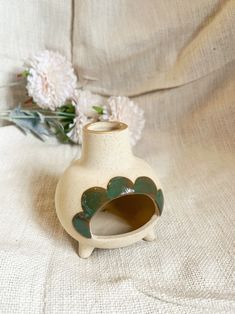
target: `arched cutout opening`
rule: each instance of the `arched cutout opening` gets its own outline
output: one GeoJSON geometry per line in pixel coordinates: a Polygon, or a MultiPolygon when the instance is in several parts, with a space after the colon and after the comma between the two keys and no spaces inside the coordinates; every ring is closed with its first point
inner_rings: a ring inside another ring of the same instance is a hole
{"type": "Polygon", "coordinates": [[[156,204],[152,198],[144,194],[127,194],[112,200],[104,205],[92,218],[90,224],[90,228],[93,235],[100,236],[105,236],[118,235],[122,234],[136,230],[141,227],[149,221],[156,212],[156,204]]]}

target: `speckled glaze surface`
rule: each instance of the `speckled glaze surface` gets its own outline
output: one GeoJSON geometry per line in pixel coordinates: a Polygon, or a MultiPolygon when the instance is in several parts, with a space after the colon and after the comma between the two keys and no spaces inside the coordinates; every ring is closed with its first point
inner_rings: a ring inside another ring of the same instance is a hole
{"type": "MultiPolygon", "coordinates": [[[[159,209],[154,213],[149,221],[139,228],[129,232],[107,236],[100,236],[93,234],[91,229],[91,237],[86,237],[77,231],[73,223],[73,219],[78,213],[83,211],[81,199],[84,192],[92,188],[97,187],[107,189],[107,185],[112,178],[119,177],[127,178],[134,183],[138,177],[147,177],[151,179],[159,190],[161,186],[152,169],[145,161],[136,157],[132,153],[129,138],[128,129],[125,124],[117,122],[98,122],[87,125],[83,130],[83,144],[81,158],[70,165],[64,173],[58,183],[55,198],[55,202],[57,215],[64,229],[75,239],[79,242],[79,255],[84,258],[89,257],[94,248],[114,248],[123,247],[134,243],[142,239],[152,241],[155,237],[153,229],[158,215],[160,215],[159,209]]],[[[104,220],[104,229],[106,224],[104,220]]]]}

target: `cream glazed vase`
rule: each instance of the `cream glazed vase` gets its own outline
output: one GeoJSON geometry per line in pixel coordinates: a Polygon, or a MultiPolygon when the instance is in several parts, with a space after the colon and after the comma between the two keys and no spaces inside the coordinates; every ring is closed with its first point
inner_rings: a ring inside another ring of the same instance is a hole
{"type": "Polygon", "coordinates": [[[126,124],[118,122],[97,122],[86,125],[83,129],[83,142],[81,158],[73,162],[61,177],[57,186],[55,200],[57,216],[65,230],[80,243],[78,251],[80,257],[85,258],[89,257],[95,248],[109,249],[122,247],[130,245],[142,239],[149,241],[155,240],[154,228],[157,218],[162,213],[164,199],[161,186],[152,169],[146,162],[132,154],[129,138],[128,128],[126,124]]]}

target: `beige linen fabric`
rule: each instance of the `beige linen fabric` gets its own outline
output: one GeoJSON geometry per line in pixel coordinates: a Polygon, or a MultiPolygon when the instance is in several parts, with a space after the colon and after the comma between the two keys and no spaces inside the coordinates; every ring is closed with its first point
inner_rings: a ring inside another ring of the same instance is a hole
{"type": "Polygon", "coordinates": [[[235,75],[234,64],[231,64],[203,79],[182,87],[139,97],[135,100],[146,109],[147,125],[142,140],[135,150],[137,155],[147,160],[155,169],[164,187],[166,198],[165,210],[156,227],[157,240],[149,244],[143,241],[127,248],[112,250],[95,250],[89,260],[82,260],[77,255],[77,243],[64,232],[55,215],[54,194],[57,181],[66,166],[79,152],[78,148],[50,143],[44,144],[31,136],[26,137],[13,127],[0,128],[0,200],[0,217],[1,221],[0,236],[0,280],[1,284],[0,299],[1,313],[181,313],[235,313],[234,252],[234,225],[235,221],[234,202],[235,169],[234,164],[235,143],[234,132],[234,101],[235,75]]]}
{"type": "Polygon", "coordinates": [[[113,1],[107,0],[79,0],[75,2],[73,59],[83,84],[90,90],[104,94],[136,95],[150,91],[174,87],[184,84],[202,77],[235,59],[235,1],[199,0],[195,1],[181,0],[117,0],[113,1]]]}
{"type": "MultiPolygon", "coordinates": [[[[234,1],[131,1],[74,1],[74,18],[71,14],[72,7],[70,1],[22,1],[25,11],[33,3],[38,16],[39,24],[44,15],[48,15],[47,26],[32,24],[32,33],[42,30],[44,37],[37,48],[41,49],[45,42],[51,43],[49,48],[59,49],[69,57],[69,49],[73,48],[73,60],[77,67],[82,83],[95,92],[121,94],[137,94],[154,89],[158,91],[133,98],[145,110],[147,121],[142,140],[134,150],[137,155],[147,160],[155,169],[164,187],[166,198],[166,206],[156,228],[157,240],[151,243],[141,242],[127,248],[112,250],[95,250],[89,260],[82,260],[77,255],[77,243],[64,232],[56,217],[54,203],[54,192],[59,177],[70,162],[80,154],[80,148],[50,142],[45,144],[31,136],[25,136],[13,126],[0,128],[0,313],[135,313],[184,313],[235,313],[235,266],[234,259],[235,189],[235,111],[234,107],[235,95],[234,28],[231,24],[234,17],[234,1]],[[62,34],[56,33],[61,26],[59,19],[64,24],[62,34]],[[73,33],[69,31],[69,23],[74,20],[73,33]],[[73,43],[69,44],[71,34],[73,43]]],[[[10,22],[9,35],[15,36],[13,16],[19,17],[15,0],[5,2],[10,22]],[[14,4],[14,10],[9,9],[14,4]]],[[[12,56],[9,67],[1,77],[1,82],[13,71],[14,53],[5,41],[4,51],[9,48],[7,55],[12,56]]],[[[20,49],[26,49],[15,62],[17,67],[27,50],[37,50],[25,41],[20,49]]],[[[6,104],[12,95],[9,89],[8,94],[0,100],[6,104]]],[[[1,26],[0,37],[6,36],[1,26]]],[[[1,65],[6,60],[1,52],[1,65]]],[[[5,12],[2,0],[0,13],[5,12]]]]}
{"type": "Polygon", "coordinates": [[[72,4],[72,0],[19,0],[0,0],[0,108],[2,109],[10,106],[14,106],[20,102],[25,101],[26,96],[25,89],[20,86],[8,88],[2,88],[7,84],[17,81],[16,75],[22,72],[24,63],[28,58],[39,51],[46,49],[50,49],[58,51],[63,54],[69,59],[71,58],[71,42],[72,4]]]}

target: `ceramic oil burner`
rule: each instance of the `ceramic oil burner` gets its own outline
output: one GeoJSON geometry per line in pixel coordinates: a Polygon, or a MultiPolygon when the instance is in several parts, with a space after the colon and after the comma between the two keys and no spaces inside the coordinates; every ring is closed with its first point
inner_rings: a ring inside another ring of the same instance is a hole
{"type": "Polygon", "coordinates": [[[127,125],[119,122],[97,122],[86,125],[83,129],[83,143],[81,159],[72,163],[62,176],[57,186],[55,200],[57,215],[64,229],[75,239],[79,242],[78,252],[80,257],[85,258],[89,257],[94,248],[117,248],[130,245],[142,239],[149,241],[155,240],[154,228],[157,218],[162,212],[164,199],[160,184],[150,166],[144,161],[134,156],[131,150],[127,125]]]}

